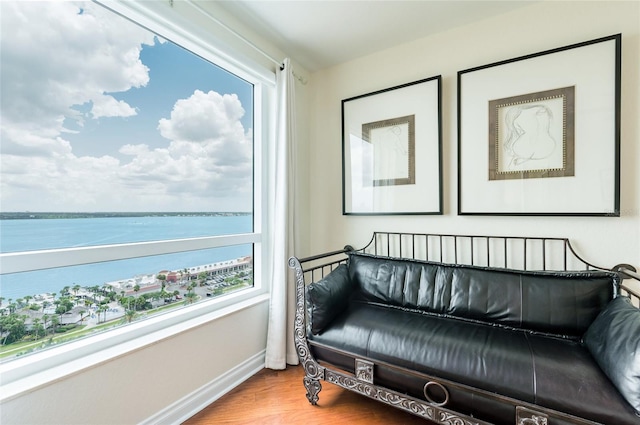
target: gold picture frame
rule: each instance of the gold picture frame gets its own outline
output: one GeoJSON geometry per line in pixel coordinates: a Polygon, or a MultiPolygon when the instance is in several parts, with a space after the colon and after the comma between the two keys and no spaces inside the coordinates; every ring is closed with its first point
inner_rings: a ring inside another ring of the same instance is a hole
{"type": "Polygon", "coordinates": [[[375,186],[386,186],[415,184],[415,114],[362,124],[362,136],[364,141],[372,144],[371,180],[365,179],[363,185],[371,184],[375,186]]]}
{"type": "Polygon", "coordinates": [[[561,177],[575,176],[575,86],[560,88],[504,98],[489,101],[489,180],[561,177]]]}

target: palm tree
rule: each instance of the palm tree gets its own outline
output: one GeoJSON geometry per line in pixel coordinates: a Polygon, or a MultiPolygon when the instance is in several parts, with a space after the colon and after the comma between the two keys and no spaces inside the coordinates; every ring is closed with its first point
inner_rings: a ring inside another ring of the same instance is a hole
{"type": "Polygon", "coordinates": [[[184,268],[183,271],[183,277],[185,274],[188,282],[190,279],[190,273],[188,268],[184,268]]]}
{"type": "Polygon", "coordinates": [[[45,333],[46,336],[47,328],[47,323],[50,318],[51,317],[47,314],[44,314],[42,317],[43,324],[45,333]]]}
{"type": "Polygon", "coordinates": [[[78,312],[80,316],[80,323],[82,324],[84,320],[87,316],[84,315],[88,312],[85,310],[81,310],[78,312]]]}
{"type": "Polygon", "coordinates": [[[100,314],[104,312],[105,314],[104,321],[106,321],[106,315],[107,307],[106,305],[102,305],[98,308],[97,312],[98,318],[98,323],[100,320],[100,314]]]}
{"type": "Polygon", "coordinates": [[[95,285],[88,288],[94,295],[94,300],[97,304],[98,299],[99,289],[100,289],[99,286],[95,285]]]}
{"type": "Polygon", "coordinates": [[[41,323],[40,324],[41,320],[40,318],[34,318],[32,322],[33,329],[35,334],[35,339],[38,340],[40,331],[44,329],[41,323]]]}
{"type": "Polygon", "coordinates": [[[52,328],[52,333],[55,334],[57,326],[59,325],[60,321],[57,315],[53,315],[50,317],[52,328]]]}
{"type": "Polygon", "coordinates": [[[124,308],[124,301],[128,302],[127,303],[127,309],[130,309],[132,300],[134,303],[134,309],[135,307],[135,297],[131,296],[130,296],[123,298],[122,304],[124,308]]]}
{"type": "Polygon", "coordinates": [[[207,273],[205,272],[200,272],[198,275],[198,281],[200,286],[203,286],[205,281],[206,281],[207,277],[207,273]]]}
{"type": "Polygon", "coordinates": [[[81,286],[77,284],[74,284],[73,288],[72,286],[72,290],[74,293],[75,298],[74,301],[77,306],[78,302],[78,293],[81,288],[81,286]]]}
{"type": "Polygon", "coordinates": [[[60,308],[61,304],[61,300],[59,299],[54,301],[55,308],[55,312],[60,315],[61,315],[65,312],[60,308]]]}
{"type": "Polygon", "coordinates": [[[25,323],[27,316],[21,315],[13,314],[8,316],[3,317],[0,321],[0,334],[4,334],[4,338],[2,342],[2,346],[12,342],[19,341],[23,337],[26,331],[25,323]]]}
{"type": "Polygon", "coordinates": [[[135,318],[137,314],[135,310],[126,310],[125,315],[125,317],[127,321],[127,323],[131,323],[134,318],[135,318]]]}
{"type": "Polygon", "coordinates": [[[168,295],[171,295],[165,290],[164,286],[159,293],[159,299],[163,299],[162,300],[166,299],[168,295]]]}

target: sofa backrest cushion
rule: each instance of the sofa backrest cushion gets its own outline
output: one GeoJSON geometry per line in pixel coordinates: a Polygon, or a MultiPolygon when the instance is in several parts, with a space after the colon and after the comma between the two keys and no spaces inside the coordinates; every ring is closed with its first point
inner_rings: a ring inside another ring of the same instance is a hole
{"type": "Polygon", "coordinates": [[[354,286],[348,271],[346,264],[341,264],[321,280],[311,284],[306,288],[307,314],[309,327],[313,334],[318,334],[338,315],[347,307],[354,286]]]}
{"type": "Polygon", "coordinates": [[[595,271],[573,272],[538,272],[456,265],[372,256],[367,254],[351,253],[349,263],[349,274],[365,301],[377,302],[434,313],[572,337],[581,337],[599,313],[617,293],[619,278],[615,273],[595,271]]]}
{"type": "Polygon", "coordinates": [[[628,297],[618,296],[600,313],[584,335],[584,343],[600,367],[615,385],[621,394],[640,416],[640,310],[632,305],[628,297]]]}

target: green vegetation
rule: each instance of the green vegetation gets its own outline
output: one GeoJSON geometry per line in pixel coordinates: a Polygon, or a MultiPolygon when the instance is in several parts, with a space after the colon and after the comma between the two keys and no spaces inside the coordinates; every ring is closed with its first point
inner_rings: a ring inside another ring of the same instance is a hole
{"type": "Polygon", "coordinates": [[[77,285],[64,287],[59,292],[50,294],[49,301],[45,300],[35,301],[36,297],[28,296],[14,300],[0,297],[0,359],[25,355],[32,352],[109,329],[170,310],[191,304],[207,297],[215,297],[244,288],[253,286],[252,272],[245,269],[225,278],[207,283],[210,276],[202,271],[197,276],[184,273],[185,280],[176,284],[181,290],[173,288],[167,290],[166,275],[160,275],[156,277],[161,289],[157,291],[138,294],[141,289],[137,284],[133,289],[134,296],[122,291],[118,295],[110,285],[83,287],[77,285]],[[107,320],[107,313],[119,308],[120,314],[114,319],[107,320]],[[73,321],[73,323],[62,323],[63,318],[73,321]],[[94,317],[89,321],[85,322],[89,317],[94,317]]]}

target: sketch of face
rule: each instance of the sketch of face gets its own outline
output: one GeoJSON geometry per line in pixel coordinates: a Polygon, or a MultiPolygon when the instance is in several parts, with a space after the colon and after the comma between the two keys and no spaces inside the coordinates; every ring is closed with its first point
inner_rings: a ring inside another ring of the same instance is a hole
{"type": "Polygon", "coordinates": [[[528,161],[549,158],[556,148],[557,143],[550,132],[550,127],[553,117],[552,111],[544,105],[533,105],[518,105],[509,110],[505,118],[507,127],[509,130],[509,135],[504,147],[507,152],[512,158],[510,165],[516,167],[528,161]]]}

